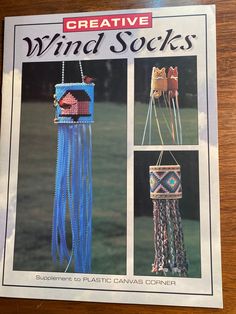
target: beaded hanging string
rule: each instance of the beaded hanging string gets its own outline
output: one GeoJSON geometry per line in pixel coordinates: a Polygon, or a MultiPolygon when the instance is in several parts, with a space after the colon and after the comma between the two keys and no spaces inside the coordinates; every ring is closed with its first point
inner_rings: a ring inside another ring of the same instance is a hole
{"type": "Polygon", "coordinates": [[[65,272],[71,267],[73,267],[74,272],[87,273],[91,272],[91,235],[92,213],[92,146],[91,123],[93,123],[94,91],[94,83],[85,83],[81,61],[79,64],[82,83],[65,83],[65,63],[62,61],[62,72],[61,83],[55,86],[54,104],[55,108],[55,117],[54,121],[58,127],[57,160],[56,168],[55,189],[53,217],[52,238],[52,256],[55,263],[59,260],[61,264],[66,260],[65,272]],[[70,218],[70,227],[69,229],[66,222],[68,215],[70,218]]]}
{"type": "Polygon", "coordinates": [[[141,144],[144,145],[147,138],[147,144],[152,145],[152,132],[153,110],[154,112],[154,118],[157,129],[158,136],[162,145],[165,144],[165,138],[163,135],[163,131],[168,134],[171,138],[172,144],[182,144],[183,140],[182,133],[182,128],[179,105],[178,98],[178,69],[176,66],[175,68],[171,67],[168,70],[166,76],[166,68],[153,67],[152,72],[151,79],[151,83],[150,96],[148,108],[141,144]],[[163,125],[159,124],[162,119],[164,123],[163,125]]]}
{"type": "Polygon", "coordinates": [[[187,276],[188,267],[185,250],[182,223],[179,207],[179,199],[182,198],[181,173],[180,166],[171,152],[170,153],[176,163],[175,165],[161,165],[163,150],[159,156],[157,164],[149,167],[150,189],[150,197],[153,203],[154,242],[154,250],[155,254],[154,261],[152,265],[152,272],[165,275],[169,273],[176,274],[180,276],[187,276]]]}

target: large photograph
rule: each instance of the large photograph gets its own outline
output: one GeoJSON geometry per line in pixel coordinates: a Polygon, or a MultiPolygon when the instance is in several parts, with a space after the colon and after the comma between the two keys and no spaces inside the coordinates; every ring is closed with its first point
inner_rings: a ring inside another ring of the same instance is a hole
{"type": "Polygon", "coordinates": [[[50,271],[115,274],[126,274],[126,141],[127,63],[125,59],[113,60],[50,62],[24,63],[22,71],[22,95],[19,161],[14,258],[13,270],[30,271],[50,271]]]}
{"type": "Polygon", "coordinates": [[[194,145],[198,144],[198,110],[197,87],[197,60],[196,56],[183,56],[179,57],[141,58],[135,59],[135,145],[194,145]]]}
{"type": "Polygon", "coordinates": [[[135,175],[134,186],[134,214],[135,218],[134,235],[135,260],[134,271],[135,275],[153,276],[186,277],[201,278],[200,228],[199,189],[199,181],[198,174],[199,170],[198,161],[198,151],[136,151],[134,158],[134,171],[135,175]]]}

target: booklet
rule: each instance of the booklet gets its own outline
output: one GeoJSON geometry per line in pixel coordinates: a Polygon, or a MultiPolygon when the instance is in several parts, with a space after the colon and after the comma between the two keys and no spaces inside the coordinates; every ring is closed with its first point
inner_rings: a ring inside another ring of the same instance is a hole
{"type": "Polygon", "coordinates": [[[216,51],[215,6],[199,6],[169,7],[150,9],[10,17],[5,18],[0,165],[1,194],[0,201],[0,257],[1,296],[10,297],[126,303],[211,307],[222,307],[218,155],[216,82],[216,51]]]}

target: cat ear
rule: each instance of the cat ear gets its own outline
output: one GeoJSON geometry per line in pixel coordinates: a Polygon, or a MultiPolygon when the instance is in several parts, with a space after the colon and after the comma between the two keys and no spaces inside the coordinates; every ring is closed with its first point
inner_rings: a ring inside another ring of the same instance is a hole
{"type": "Polygon", "coordinates": [[[168,77],[169,77],[173,75],[174,76],[178,76],[178,67],[176,66],[177,67],[173,67],[171,66],[168,71],[168,77]]]}
{"type": "Polygon", "coordinates": [[[164,66],[161,70],[162,77],[165,78],[166,78],[166,70],[164,66]]]}
{"type": "Polygon", "coordinates": [[[174,70],[172,66],[170,68],[169,66],[167,77],[168,75],[168,78],[172,76],[173,74],[173,70],[174,70]]]}
{"type": "Polygon", "coordinates": [[[157,66],[154,71],[155,76],[157,76],[157,77],[161,76],[160,73],[161,75],[161,71],[157,66]]]}
{"type": "Polygon", "coordinates": [[[178,67],[177,66],[173,69],[173,73],[176,75],[174,76],[178,76],[178,67]]]}

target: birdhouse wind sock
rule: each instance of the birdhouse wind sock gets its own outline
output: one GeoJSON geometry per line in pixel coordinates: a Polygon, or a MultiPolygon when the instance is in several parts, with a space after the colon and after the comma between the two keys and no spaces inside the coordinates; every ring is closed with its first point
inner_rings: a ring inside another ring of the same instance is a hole
{"type": "Polygon", "coordinates": [[[178,274],[180,276],[186,276],[188,267],[186,259],[186,255],[184,245],[183,232],[179,207],[179,199],[182,198],[181,174],[179,165],[155,165],[149,167],[150,181],[150,197],[153,203],[154,240],[154,249],[155,253],[154,262],[152,266],[152,272],[159,274],[166,274],[169,272],[178,274]]]}
{"type": "Polygon", "coordinates": [[[55,188],[52,239],[52,256],[55,263],[59,259],[59,263],[67,262],[66,271],[72,266],[75,272],[88,273],[91,271],[91,234],[92,212],[92,148],[91,125],[93,122],[94,100],[94,83],[88,84],[84,83],[63,83],[55,85],[55,108],[56,110],[54,122],[58,125],[58,135],[57,158],[55,188]],[[66,222],[67,217],[70,217],[70,228],[66,222]]]}

